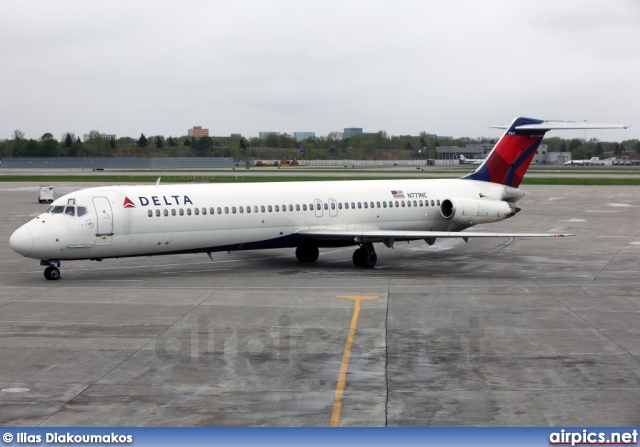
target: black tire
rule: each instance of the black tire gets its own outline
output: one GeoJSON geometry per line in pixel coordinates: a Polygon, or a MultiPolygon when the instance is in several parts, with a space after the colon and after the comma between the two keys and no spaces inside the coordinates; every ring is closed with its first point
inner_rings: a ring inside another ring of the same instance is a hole
{"type": "Polygon", "coordinates": [[[318,259],[319,255],[319,251],[317,247],[296,247],[296,257],[299,261],[304,262],[314,262],[318,259]]]}
{"type": "Polygon", "coordinates": [[[60,279],[60,272],[58,268],[54,267],[47,267],[44,272],[44,275],[47,280],[56,280],[60,279]]]}
{"type": "Polygon", "coordinates": [[[372,268],[376,265],[377,261],[377,255],[375,252],[371,254],[367,254],[366,250],[359,248],[354,252],[353,257],[353,262],[357,267],[366,268],[372,268]]]}

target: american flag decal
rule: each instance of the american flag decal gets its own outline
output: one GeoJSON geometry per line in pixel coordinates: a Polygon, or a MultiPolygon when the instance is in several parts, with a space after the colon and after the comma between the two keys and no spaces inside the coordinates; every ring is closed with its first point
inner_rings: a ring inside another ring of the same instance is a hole
{"type": "Polygon", "coordinates": [[[404,199],[405,197],[403,191],[399,190],[395,190],[390,192],[392,193],[394,199],[404,199]]]}
{"type": "Polygon", "coordinates": [[[123,204],[123,208],[135,208],[136,206],[129,198],[125,196],[124,202],[123,204]]]}

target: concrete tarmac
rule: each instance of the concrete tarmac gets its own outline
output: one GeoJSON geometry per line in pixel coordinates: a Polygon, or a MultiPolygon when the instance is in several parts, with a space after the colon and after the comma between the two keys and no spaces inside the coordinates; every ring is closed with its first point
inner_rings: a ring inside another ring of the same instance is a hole
{"type": "MultiPolygon", "coordinates": [[[[438,240],[434,246],[416,242],[389,249],[377,243],[378,265],[374,270],[354,268],[351,258],[354,248],[323,249],[316,264],[298,263],[292,249],[214,254],[212,262],[205,254],[63,263],[61,281],[46,281],[37,260],[23,258],[9,249],[8,240],[13,230],[46,207],[37,203],[37,184],[1,183],[0,248],[0,424],[34,426],[327,426],[333,421],[342,426],[475,426],[640,425],[640,187],[527,186],[521,214],[504,222],[477,227],[489,231],[577,233],[575,238],[543,239],[438,240]]],[[[55,184],[57,195],[92,185],[55,184]]]]}

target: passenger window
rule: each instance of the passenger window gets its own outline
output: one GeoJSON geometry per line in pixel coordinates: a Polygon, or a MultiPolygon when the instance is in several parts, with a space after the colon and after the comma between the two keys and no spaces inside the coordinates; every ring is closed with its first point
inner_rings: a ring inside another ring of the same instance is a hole
{"type": "Polygon", "coordinates": [[[324,210],[328,210],[328,204],[326,203],[324,203],[324,210]]]}
{"type": "Polygon", "coordinates": [[[393,202],[391,201],[389,201],[389,207],[392,208],[393,208],[393,202]]]}
{"type": "Polygon", "coordinates": [[[225,207],[224,210],[225,214],[229,214],[229,207],[225,207]]]}
{"type": "Polygon", "coordinates": [[[343,209],[342,203],[338,203],[338,209],[341,209],[339,210],[343,209]]]}
{"type": "Polygon", "coordinates": [[[349,203],[347,202],[345,202],[345,209],[349,209],[349,203]]]}
{"type": "Polygon", "coordinates": [[[437,205],[440,206],[440,200],[437,200],[437,205]]]}
{"type": "Polygon", "coordinates": [[[167,209],[165,209],[164,208],[163,213],[166,218],[168,215],[169,214],[167,209]]]}
{"type": "Polygon", "coordinates": [[[251,206],[247,206],[246,208],[246,212],[249,213],[251,213],[251,206]]]}
{"type": "Polygon", "coordinates": [[[157,209],[156,208],[155,213],[157,217],[160,217],[161,214],[159,209],[157,209]]]}
{"type": "Polygon", "coordinates": [[[218,214],[222,214],[222,210],[221,207],[217,207],[217,212],[218,214]]]}
{"type": "Polygon", "coordinates": [[[296,211],[300,211],[300,205],[298,204],[296,204],[296,211]]]}
{"type": "Polygon", "coordinates": [[[213,215],[214,213],[214,208],[212,207],[210,207],[209,210],[210,215],[213,215]]]}
{"type": "Polygon", "coordinates": [[[411,204],[411,202],[409,199],[407,202],[407,206],[409,207],[413,206],[411,204]]]}
{"type": "Polygon", "coordinates": [[[351,208],[354,209],[355,209],[355,203],[353,202],[351,202],[351,208]]]}
{"type": "Polygon", "coordinates": [[[419,206],[422,207],[423,206],[423,202],[421,199],[419,202],[419,206]]]}
{"type": "Polygon", "coordinates": [[[284,213],[287,209],[286,203],[285,205],[282,205],[282,210],[284,213]]]}
{"type": "Polygon", "coordinates": [[[385,201],[382,202],[383,208],[387,208],[387,202],[385,201]]]}
{"type": "Polygon", "coordinates": [[[148,210],[148,217],[152,217],[153,215],[153,214],[152,210],[148,210]]]}
{"type": "Polygon", "coordinates": [[[361,209],[362,207],[362,206],[361,202],[358,202],[358,209],[361,209]]]}
{"type": "Polygon", "coordinates": [[[434,201],[435,200],[431,200],[431,206],[435,206],[434,201]]]}
{"type": "Polygon", "coordinates": [[[331,209],[334,210],[336,209],[335,203],[332,202],[331,205],[331,209]]]}
{"type": "Polygon", "coordinates": [[[313,210],[314,209],[314,205],[313,204],[309,204],[309,210],[313,210]]]}
{"type": "Polygon", "coordinates": [[[289,211],[293,211],[293,205],[289,204],[289,211]]]}
{"type": "Polygon", "coordinates": [[[79,217],[84,215],[87,214],[87,210],[86,207],[83,207],[79,206],[77,212],[77,214],[79,217]]]}
{"type": "Polygon", "coordinates": [[[370,206],[373,210],[374,206],[374,202],[370,202],[370,206]]]}
{"type": "Polygon", "coordinates": [[[200,209],[196,208],[194,210],[195,215],[199,215],[199,210],[200,209]]]}
{"type": "Polygon", "coordinates": [[[258,213],[259,209],[258,211],[258,206],[254,206],[253,209],[254,207],[254,213],[258,213]]]}
{"type": "Polygon", "coordinates": [[[192,213],[191,209],[189,208],[186,209],[187,215],[189,215],[189,217],[192,213]]]}
{"type": "Polygon", "coordinates": [[[368,207],[368,203],[366,202],[364,202],[364,208],[367,209],[368,207]]]}
{"type": "Polygon", "coordinates": [[[303,211],[307,211],[307,205],[305,204],[302,205],[303,211]]]}
{"type": "Polygon", "coordinates": [[[261,212],[265,213],[263,212],[265,212],[265,207],[263,204],[261,207],[261,212]]]}
{"type": "Polygon", "coordinates": [[[272,212],[272,207],[270,204],[268,207],[268,212],[272,212]]]}
{"type": "Polygon", "coordinates": [[[176,211],[177,210],[173,209],[171,211],[172,216],[176,216],[176,211]]]}
{"type": "Polygon", "coordinates": [[[376,207],[379,208],[380,208],[381,204],[380,206],[380,202],[376,202],[376,207]]]}
{"type": "Polygon", "coordinates": [[[182,216],[184,215],[184,211],[183,209],[179,209],[179,213],[181,217],[182,216]]]}
{"type": "Polygon", "coordinates": [[[231,210],[233,214],[236,214],[237,212],[237,210],[235,206],[231,207],[231,210]]]}
{"type": "Polygon", "coordinates": [[[203,207],[202,210],[202,214],[205,215],[207,214],[207,212],[206,208],[203,207]]]}
{"type": "Polygon", "coordinates": [[[317,205],[316,203],[316,208],[317,210],[321,210],[321,205],[319,202],[317,205]]]}
{"type": "Polygon", "coordinates": [[[397,201],[395,201],[395,206],[398,207],[399,207],[399,202],[397,201]]]}
{"type": "Polygon", "coordinates": [[[404,207],[405,207],[405,201],[403,201],[405,200],[401,201],[401,206],[404,207]]]}
{"type": "Polygon", "coordinates": [[[67,206],[65,210],[65,214],[72,216],[75,216],[75,207],[73,206],[67,206]]]}
{"type": "Polygon", "coordinates": [[[244,212],[244,210],[242,206],[239,207],[239,212],[242,213],[244,212]]]}
{"type": "Polygon", "coordinates": [[[274,206],[275,212],[279,212],[279,206],[277,205],[274,206]]]}
{"type": "Polygon", "coordinates": [[[414,199],[413,204],[414,205],[412,206],[417,207],[417,203],[414,199]]]}

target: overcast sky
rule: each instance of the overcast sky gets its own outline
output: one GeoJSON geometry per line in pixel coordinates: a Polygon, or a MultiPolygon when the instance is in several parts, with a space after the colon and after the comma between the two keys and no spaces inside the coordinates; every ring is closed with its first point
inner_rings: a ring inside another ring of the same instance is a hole
{"type": "MultiPolygon", "coordinates": [[[[366,133],[383,130],[392,135],[428,133],[456,136],[500,136],[490,125],[509,123],[515,116],[610,123],[633,123],[627,131],[589,131],[586,137],[613,140],[640,138],[640,0],[538,0],[531,2],[509,0],[387,1],[357,0],[285,0],[147,1],[118,0],[100,1],[3,0],[0,5],[0,139],[10,138],[16,128],[35,139],[48,131],[58,138],[67,131],[81,135],[92,130],[124,136],[185,135],[190,127],[201,124],[217,137],[237,133],[250,137],[261,131],[313,131],[319,136],[348,127],[362,127],[366,133]]],[[[552,135],[583,138],[584,133],[556,132],[552,135]]]]}

